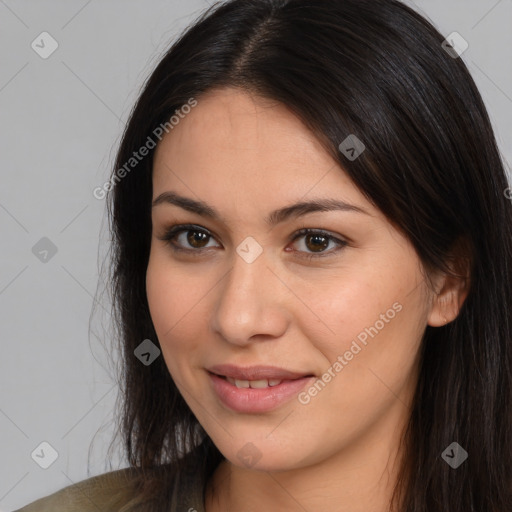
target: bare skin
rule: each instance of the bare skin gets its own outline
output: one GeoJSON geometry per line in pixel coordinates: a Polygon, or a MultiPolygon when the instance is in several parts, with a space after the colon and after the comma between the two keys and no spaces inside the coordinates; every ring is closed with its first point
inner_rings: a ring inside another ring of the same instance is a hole
{"type": "Polygon", "coordinates": [[[433,289],[428,286],[419,259],[409,241],[362,195],[338,164],[326,152],[314,136],[285,106],[233,89],[219,89],[198,98],[198,105],[163,139],[156,150],[153,173],[153,200],[167,190],[207,203],[221,214],[218,221],[163,202],[152,208],[153,234],[146,281],[150,310],[167,367],[193,413],[225,457],[209,481],[205,506],[207,512],[296,511],[384,512],[388,510],[400,456],[398,440],[410,413],[410,404],[417,381],[419,345],[426,326],[441,326],[455,318],[466,295],[464,283],[441,274],[432,275],[433,289]],[[215,392],[206,368],[223,362],[244,366],[261,364],[317,375],[330,374],[329,382],[318,392],[303,390],[302,402],[297,395],[274,410],[257,414],[235,412],[222,403],[215,392]],[[271,211],[302,201],[330,198],[343,201],[365,211],[322,211],[288,219],[270,228],[264,221],[271,211]],[[174,252],[171,245],[160,239],[170,225],[189,223],[201,228],[203,238],[187,229],[174,239],[174,244],[190,252],[174,252]],[[235,249],[249,236],[264,250],[251,264],[242,258],[235,249]],[[292,235],[303,227],[319,230],[347,243],[340,248],[333,239],[303,235],[293,240],[292,235]],[[260,458],[248,467],[237,456],[249,441],[256,447],[260,458]],[[355,340],[372,325],[375,330],[354,356],[346,355],[355,340]],[[340,372],[332,368],[340,355],[346,363],[340,372]]]}

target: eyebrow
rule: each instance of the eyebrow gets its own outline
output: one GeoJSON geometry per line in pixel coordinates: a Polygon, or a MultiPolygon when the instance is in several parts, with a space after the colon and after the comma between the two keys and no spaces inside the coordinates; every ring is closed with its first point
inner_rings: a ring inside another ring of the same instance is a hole
{"type": "MultiPolygon", "coordinates": [[[[290,218],[303,216],[310,213],[316,212],[339,211],[355,212],[370,215],[364,208],[334,199],[317,199],[305,202],[300,202],[272,211],[265,220],[266,224],[270,226],[274,226],[285,221],[290,218]]],[[[222,216],[211,206],[204,202],[185,197],[171,191],[166,191],[159,195],[152,203],[152,208],[162,204],[170,204],[175,205],[190,212],[219,221],[223,221],[222,216]]]]}

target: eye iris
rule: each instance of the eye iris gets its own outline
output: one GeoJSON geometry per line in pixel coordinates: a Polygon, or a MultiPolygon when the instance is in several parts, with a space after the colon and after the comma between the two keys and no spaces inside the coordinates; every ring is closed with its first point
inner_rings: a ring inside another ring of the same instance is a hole
{"type": "Polygon", "coordinates": [[[189,231],[187,236],[187,240],[190,245],[197,248],[197,247],[201,248],[202,247],[201,242],[207,242],[208,235],[205,233],[200,232],[196,231],[189,231]],[[199,242],[199,245],[196,245],[197,242],[199,242]]]}
{"type": "Polygon", "coordinates": [[[310,234],[305,236],[306,243],[307,247],[315,252],[320,252],[328,246],[328,239],[326,236],[319,234],[310,234]],[[309,246],[308,242],[312,241],[314,240],[313,244],[314,244],[312,248],[309,246]],[[320,241],[321,246],[317,245],[316,244],[320,241]],[[322,243],[321,241],[323,241],[323,245],[322,243]]]}

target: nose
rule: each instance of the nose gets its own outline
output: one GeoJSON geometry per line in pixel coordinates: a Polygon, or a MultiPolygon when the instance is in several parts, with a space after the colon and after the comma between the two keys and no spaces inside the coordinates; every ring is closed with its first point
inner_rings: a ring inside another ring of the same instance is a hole
{"type": "Polygon", "coordinates": [[[286,300],[290,300],[290,293],[271,267],[264,251],[250,264],[236,253],[233,259],[233,266],[222,279],[217,289],[217,297],[211,319],[211,328],[226,341],[232,344],[242,346],[252,343],[258,339],[262,340],[281,337],[286,330],[291,316],[286,306],[286,300]]]}

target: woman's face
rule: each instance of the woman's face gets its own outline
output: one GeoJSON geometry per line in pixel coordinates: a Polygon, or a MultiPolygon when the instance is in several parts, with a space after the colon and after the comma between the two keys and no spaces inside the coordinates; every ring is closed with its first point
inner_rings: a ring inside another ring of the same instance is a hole
{"type": "Polygon", "coordinates": [[[150,312],[167,367],[188,405],[221,452],[234,464],[268,470],[297,468],[343,454],[347,458],[356,446],[382,447],[383,441],[396,435],[398,426],[410,415],[409,403],[417,380],[418,348],[432,309],[431,295],[412,245],[367,200],[303,124],[283,106],[234,89],[220,89],[198,98],[198,104],[164,137],[156,150],[153,173],[153,201],[166,192],[187,198],[189,206],[199,201],[216,214],[212,216],[162,200],[152,207],[153,231],[146,283],[150,312]],[[340,209],[283,209],[302,202],[327,202],[345,202],[350,206],[340,209]],[[254,382],[236,382],[212,375],[209,370],[225,375],[233,372],[217,365],[233,365],[254,382]],[[193,223],[168,242],[162,239],[171,226],[193,223]],[[274,367],[266,372],[247,374],[247,368],[259,365],[274,367]],[[296,234],[302,228],[310,228],[314,233],[296,234]]]}

